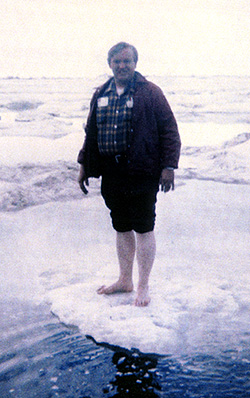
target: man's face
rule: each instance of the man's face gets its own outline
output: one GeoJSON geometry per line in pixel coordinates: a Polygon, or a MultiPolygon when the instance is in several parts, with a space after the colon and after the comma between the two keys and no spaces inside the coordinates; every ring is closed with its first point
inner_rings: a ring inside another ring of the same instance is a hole
{"type": "Polygon", "coordinates": [[[134,60],[134,56],[133,51],[131,48],[125,48],[111,58],[110,64],[110,68],[112,69],[116,83],[124,88],[129,82],[133,78],[136,66],[136,64],[134,60]]]}

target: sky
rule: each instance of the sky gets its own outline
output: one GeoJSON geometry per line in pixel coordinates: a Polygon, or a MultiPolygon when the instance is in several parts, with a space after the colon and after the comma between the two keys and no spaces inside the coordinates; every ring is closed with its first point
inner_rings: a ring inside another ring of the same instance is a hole
{"type": "Polygon", "coordinates": [[[135,45],[139,53],[139,61],[136,69],[145,75],[250,75],[250,0],[2,0],[0,12],[0,77],[93,77],[111,72],[107,64],[107,53],[110,47],[120,41],[125,41],[135,45]]]}

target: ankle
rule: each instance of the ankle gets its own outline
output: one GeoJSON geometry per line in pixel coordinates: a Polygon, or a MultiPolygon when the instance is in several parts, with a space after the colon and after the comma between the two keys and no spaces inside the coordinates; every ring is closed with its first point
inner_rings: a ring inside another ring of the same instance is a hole
{"type": "Polygon", "coordinates": [[[133,282],[131,277],[128,277],[120,276],[118,280],[118,282],[120,285],[127,286],[132,286],[133,288],[133,282]]]}
{"type": "Polygon", "coordinates": [[[148,283],[138,283],[137,290],[140,291],[148,290],[149,288],[149,287],[148,283]]]}

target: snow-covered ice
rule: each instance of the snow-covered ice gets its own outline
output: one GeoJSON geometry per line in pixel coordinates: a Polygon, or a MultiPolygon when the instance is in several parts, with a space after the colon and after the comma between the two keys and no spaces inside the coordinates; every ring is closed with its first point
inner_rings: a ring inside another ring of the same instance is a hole
{"type": "MultiPolygon", "coordinates": [[[[1,299],[14,297],[21,300],[42,301],[50,302],[52,311],[65,323],[77,325],[83,334],[91,335],[98,341],[129,348],[135,347],[144,352],[154,352],[162,354],[179,354],[194,351],[210,352],[234,348],[242,351],[249,342],[250,313],[249,222],[250,173],[249,154],[250,144],[249,111],[246,105],[249,94],[246,89],[249,79],[189,78],[153,78],[163,88],[177,117],[183,144],[180,167],[176,174],[176,188],[174,192],[158,194],[156,227],[157,255],[151,278],[151,304],[146,308],[133,307],[134,292],[124,295],[100,296],[95,293],[97,287],[116,278],[118,270],[114,243],[115,237],[106,208],[99,193],[100,180],[91,180],[88,197],[83,196],[76,183],[78,170],[76,158],[83,139],[82,124],[87,114],[88,103],[94,86],[100,81],[60,79],[18,80],[1,80],[0,111],[0,145],[1,149],[0,206],[1,299]]],[[[135,263],[134,276],[136,284],[137,268],[135,263]]]]}

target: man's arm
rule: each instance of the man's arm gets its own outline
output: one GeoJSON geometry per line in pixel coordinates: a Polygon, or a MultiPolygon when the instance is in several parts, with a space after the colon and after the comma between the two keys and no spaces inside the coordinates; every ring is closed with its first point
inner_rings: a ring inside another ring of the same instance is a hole
{"type": "Polygon", "coordinates": [[[161,164],[162,170],[166,168],[173,169],[177,169],[180,154],[181,142],[177,124],[175,117],[167,100],[161,89],[158,87],[153,91],[154,95],[154,107],[159,135],[160,142],[161,160],[161,164]]]}
{"type": "Polygon", "coordinates": [[[177,124],[173,113],[168,102],[161,89],[157,88],[159,89],[157,95],[155,99],[155,107],[158,123],[158,128],[160,137],[161,159],[162,167],[162,171],[159,183],[161,191],[166,192],[170,191],[170,189],[174,190],[174,169],[178,168],[178,164],[180,153],[181,142],[177,124]]]}
{"type": "Polygon", "coordinates": [[[87,165],[85,165],[89,163],[85,161],[87,156],[86,153],[87,141],[87,137],[91,132],[92,131],[96,129],[96,124],[95,117],[93,117],[95,110],[95,106],[98,95],[100,90],[99,91],[99,87],[94,94],[91,100],[90,105],[90,110],[88,115],[87,122],[85,128],[85,137],[83,145],[78,155],[78,156],[77,160],[80,165],[78,180],[79,185],[84,194],[88,194],[88,191],[85,185],[89,186],[88,178],[89,174],[88,173],[89,171],[87,165]]]}

